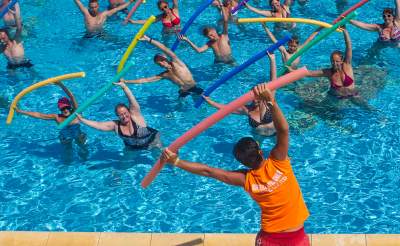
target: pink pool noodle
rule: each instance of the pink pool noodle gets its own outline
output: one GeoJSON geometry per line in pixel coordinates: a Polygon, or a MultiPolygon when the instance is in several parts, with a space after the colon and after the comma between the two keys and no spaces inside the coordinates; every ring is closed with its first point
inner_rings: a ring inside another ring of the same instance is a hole
{"type": "Polygon", "coordinates": [[[370,0],[361,0],[361,1],[357,3],[344,12],[340,15],[339,16],[339,17],[334,20],[333,23],[334,24],[341,20],[343,17],[347,16],[347,15],[355,10],[368,2],[370,0]]]}
{"type": "MultiPolygon", "coordinates": [[[[238,108],[255,99],[252,91],[250,91],[228,104],[218,111],[202,121],[193,127],[176,140],[168,147],[171,151],[176,152],[181,147],[208,128],[210,127],[226,116],[234,111],[238,108]]],[[[271,90],[275,90],[288,84],[298,80],[304,77],[309,73],[306,67],[303,67],[276,79],[268,83],[267,87],[271,90]]],[[[141,183],[141,187],[145,188],[152,182],[161,170],[165,164],[158,160],[150,171],[143,179],[141,183]]]]}
{"type": "Polygon", "coordinates": [[[143,1],[144,0],[137,0],[137,1],[128,14],[124,21],[124,24],[127,24],[129,20],[140,5],[143,1]]]}

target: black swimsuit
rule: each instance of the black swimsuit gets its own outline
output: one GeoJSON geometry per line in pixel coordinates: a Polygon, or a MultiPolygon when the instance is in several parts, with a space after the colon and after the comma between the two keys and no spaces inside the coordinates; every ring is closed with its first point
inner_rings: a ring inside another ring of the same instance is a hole
{"type": "MultiPolygon", "coordinates": [[[[271,124],[269,123],[273,122],[272,115],[271,111],[269,110],[267,111],[266,111],[262,119],[261,118],[261,122],[259,122],[255,120],[249,115],[248,116],[248,121],[249,125],[253,128],[256,128],[261,125],[271,124]]],[[[253,108],[250,104],[250,106],[246,106],[250,113],[250,111],[254,110],[254,106],[253,108]]]]}
{"type": "Polygon", "coordinates": [[[151,143],[155,140],[158,133],[158,131],[150,127],[141,127],[136,124],[132,119],[131,121],[134,129],[134,133],[131,135],[126,135],[122,133],[121,126],[121,122],[117,120],[118,128],[118,135],[124,142],[125,146],[127,146],[134,149],[144,149],[148,148],[151,143]]]}

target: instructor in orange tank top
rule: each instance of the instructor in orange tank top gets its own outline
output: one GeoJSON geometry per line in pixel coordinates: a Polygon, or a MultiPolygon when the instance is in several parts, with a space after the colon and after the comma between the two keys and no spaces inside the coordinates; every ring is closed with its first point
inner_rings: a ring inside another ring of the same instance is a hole
{"type": "Polygon", "coordinates": [[[298,246],[309,245],[309,240],[304,230],[304,221],[308,218],[309,214],[298,183],[295,176],[288,156],[289,138],[289,126],[271,91],[267,87],[265,82],[253,88],[254,96],[271,109],[273,122],[275,126],[277,140],[275,145],[269,153],[268,158],[264,158],[263,153],[258,143],[252,137],[245,137],[239,140],[234,147],[233,153],[236,159],[248,168],[247,170],[229,171],[211,167],[205,164],[186,161],[179,158],[177,154],[165,149],[162,155],[162,160],[191,173],[203,176],[210,177],[231,185],[242,187],[261,208],[261,228],[257,236],[255,244],[258,246],[265,246],[269,245],[280,246],[298,246]]]}

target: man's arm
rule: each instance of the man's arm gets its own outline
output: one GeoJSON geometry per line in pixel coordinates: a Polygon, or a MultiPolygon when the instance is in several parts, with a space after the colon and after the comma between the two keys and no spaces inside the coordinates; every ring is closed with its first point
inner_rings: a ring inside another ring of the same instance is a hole
{"type": "Polygon", "coordinates": [[[82,14],[87,15],[89,15],[89,12],[87,8],[83,6],[83,5],[80,0],[74,0],[75,3],[78,7],[82,13],[82,14]]]}
{"type": "Polygon", "coordinates": [[[158,41],[149,37],[145,35],[140,39],[148,42],[159,49],[164,53],[170,57],[173,60],[183,63],[176,55],[175,53],[165,46],[165,45],[158,41]]]}
{"type": "Polygon", "coordinates": [[[17,108],[16,107],[16,112],[21,114],[29,116],[35,118],[46,120],[56,120],[57,116],[56,114],[45,114],[37,112],[25,111],[21,110],[17,108]]]}
{"type": "Polygon", "coordinates": [[[134,0],[128,0],[130,1],[123,3],[125,4],[122,4],[117,7],[110,10],[105,11],[104,13],[109,17],[113,15],[119,11],[124,9],[128,7],[134,0]]]}
{"type": "Polygon", "coordinates": [[[71,91],[60,81],[55,84],[58,85],[67,95],[71,100],[71,101],[75,110],[76,109],[78,108],[78,104],[75,97],[71,91]]]}
{"type": "MultiPolygon", "coordinates": [[[[261,23],[265,31],[273,43],[277,43],[278,41],[271,31],[269,29],[266,24],[266,23],[263,22],[261,23]]],[[[286,50],[284,46],[283,47],[282,45],[278,48],[282,55],[282,57],[284,61],[285,62],[287,61],[283,58],[288,56],[286,55],[288,55],[286,50]]]]}
{"type": "Polygon", "coordinates": [[[355,20],[350,20],[350,23],[357,27],[358,27],[364,30],[371,31],[379,31],[379,26],[376,24],[370,24],[362,22],[355,20]]]}
{"type": "Polygon", "coordinates": [[[343,29],[343,31],[346,47],[345,53],[345,57],[344,62],[348,64],[351,64],[352,62],[352,44],[350,36],[347,30],[345,29],[343,29]]]}
{"type": "Polygon", "coordinates": [[[22,30],[22,23],[20,9],[20,7],[18,1],[15,5],[15,8],[14,17],[16,21],[17,30],[18,29],[22,30]]]}
{"type": "Polygon", "coordinates": [[[185,36],[181,35],[178,36],[180,40],[183,40],[187,42],[196,52],[201,53],[205,51],[209,48],[209,45],[207,44],[203,45],[205,46],[200,47],[196,46],[190,39],[185,36]]]}
{"type": "Polygon", "coordinates": [[[89,120],[82,117],[81,115],[77,114],[77,119],[78,117],[79,121],[88,126],[96,129],[102,131],[114,131],[115,129],[115,123],[114,121],[100,122],[89,120]]]}
{"type": "Polygon", "coordinates": [[[223,33],[221,34],[228,35],[229,18],[229,14],[227,8],[223,7],[221,9],[223,17],[223,33]]]}
{"type": "Polygon", "coordinates": [[[245,181],[245,173],[238,171],[227,171],[222,169],[210,167],[206,165],[201,163],[191,162],[183,160],[180,160],[176,154],[167,149],[166,148],[162,154],[161,161],[173,164],[175,166],[191,173],[202,176],[213,178],[220,181],[230,185],[239,186],[244,187],[245,181]]]}
{"type": "Polygon", "coordinates": [[[267,55],[268,55],[270,62],[270,79],[271,81],[276,79],[277,77],[276,62],[275,55],[273,54],[268,53],[267,55]]]}
{"type": "Polygon", "coordinates": [[[153,82],[161,80],[163,77],[159,75],[155,75],[157,76],[147,77],[149,78],[144,78],[133,80],[123,80],[124,83],[127,83],[140,84],[153,82]]]}
{"type": "Polygon", "coordinates": [[[250,5],[251,4],[245,3],[245,6],[251,11],[257,14],[262,15],[266,17],[272,17],[272,12],[268,10],[261,10],[250,5]]]}

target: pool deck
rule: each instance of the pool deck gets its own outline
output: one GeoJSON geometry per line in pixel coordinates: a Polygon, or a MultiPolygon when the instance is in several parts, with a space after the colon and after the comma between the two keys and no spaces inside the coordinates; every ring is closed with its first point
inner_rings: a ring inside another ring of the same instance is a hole
{"type": "MultiPolygon", "coordinates": [[[[235,246],[254,245],[255,234],[214,234],[208,233],[204,234],[200,233],[190,234],[160,233],[124,233],[92,232],[88,233],[80,232],[40,232],[18,231],[0,231],[0,245],[3,246],[132,246],[166,246],[170,245],[179,246],[235,246]]],[[[309,234],[311,245],[316,246],[332,246],[336,245],[341,246],[400,246],[400,234],[309,234]]]]}

